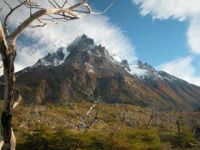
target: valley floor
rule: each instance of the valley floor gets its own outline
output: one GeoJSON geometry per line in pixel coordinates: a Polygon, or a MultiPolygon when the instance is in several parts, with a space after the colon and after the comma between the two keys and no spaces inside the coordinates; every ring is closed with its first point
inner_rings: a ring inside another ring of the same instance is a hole
{"type": "Polygon", "coordinates": [[[200,141],[195,136],[200,136],[196,131],[196,135],[194,135],[194,131],[199,128],[200,114],[199,112],[177,112],[173,111],[169,112],[159,112],[154,109],[144,109],[136,106],[117,104],[114,105],[86,103],[75,103],[77,104],[54,105],[50,104],[44,105],[20,105],[15,112],[13,125],[17,138],[17,150],[86,150],[174,150],[200,150],[200,141]]]}

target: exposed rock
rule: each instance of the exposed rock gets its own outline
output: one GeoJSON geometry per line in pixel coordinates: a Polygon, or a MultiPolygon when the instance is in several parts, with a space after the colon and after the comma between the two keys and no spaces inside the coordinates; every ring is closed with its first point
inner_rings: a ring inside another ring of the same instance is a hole
{"type": "Polygon", "coordinates": [[[61,48],[57,52],[48,54],[46,57],[42,58],[33,66],[27,68],[17,73],[17,86],[20,90],[26,103],[43,103],[47,102],[60,103],[73,100],[90,100],[100,95],[101,95],[104,102],[111,103],[126,103],[138,105],[146,107],[158,104],[160,109],[166,109],[191,110],[199,107],[200,101],[200,88],[190,84],[167,73],[162,71],[158,71],[146,63],[139,61],[137,64],[129,65],[127,60],[123,60],[122,62],[117,62],[109,53],[106,48],[100,45],[96,45],[93,40],[84,35],[75,40],[72,44],[69,45],[67,49],[61,48]]]}
{"type": "Polygon", "coordinates": [[[130,72],[132,70],[130,68],[127,60],[122,60],[121,62],[121,66],[125,68],[126,70],[130,72]]]}

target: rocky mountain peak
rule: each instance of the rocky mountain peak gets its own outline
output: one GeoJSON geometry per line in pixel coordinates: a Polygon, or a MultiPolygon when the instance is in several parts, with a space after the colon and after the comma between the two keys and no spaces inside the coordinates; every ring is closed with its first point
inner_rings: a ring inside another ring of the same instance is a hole
{"type": "Polygon", "coordinates": [[[52,66],[56,66],[60,65],[64,63],[75,63],[84,64],[85,62],[88,63],[91,59],[92,58],[101,58],[106,59],[112,61],[114,60],[105,47],[100,44],[101,45],[96,45],[93,39],[89,38],[87,35],[83,34],[82,36],[78,37],[66,48],[60,47],[56,52],[50,53],[49,53],[44,57],[38,60],[32,67],[45,66],[51,67],[52,66]]]}
{"type": "Polygon", "coordinates": [[[84,34],[81,36],[76,38],[68,47],[68,52],[70,52],[70,53],[75,51],[75,52],[79,51],[83,51],[88,50],[88,47],[92,47],[95,46],[94,40],[88,37],[88,36],[84,34]],[[78,51],[73,50],[75,49],[78,51]]]}
{"type": "Polygon", "coordinates": [[[154,67],[153,67],[147,63],[144,63],[140,60],[138,60],[137,64],[138,68],[145,69],[146,70],[155,72],[156,71],[154,67]]]}
{"type": "Polygon", "coordinates": [[[61,64],[64,60],[66,55],[64,51],[65,51],[65,48],[64,47],[60,47],[56,52],[50,53],[49,53],[44,57],[38,60],[32,67],[37,67],[42,65],[43,66],[56,66],[61,64]]]}
{"type": "Polygon", "coordinates": [[[132,70],[130,68],[127,60],[122,60],[120,64],[121,64],[121,66],[129,72],[132,70]]]}
{"type": "Polygon", "coordinates": [[[91,97],[91,95],[96,96],[100,94],[104,96],[103,101],[110,103],[127,103],[136,104],[142,106],[150,106],[157,103],[164,109],[176,108],[185,109],[192,109],[198,104],[199,107],[200,88],[190,84],[167,73],[162,71],[158,71],[148,64],[141,61],[129,63],[127,59],[120,62],[116,61],[102,45],[98,45],[90,38],[85,35],[82,35],[74,40],[67,48],[59,48],[57,52],[51,53],[40,59],[38,61],[34,66],[27,68],[17,73],[17,83],[23,92],[22,94],[26,101],[33,102],[35,101],[39,103],[50,102],[64,102],[73,99],[87,99],[91,97]]]}
{"type": "Polygon", "coordinates": [[[90,64],[96,65],[101,61],[114,61],[113,57],[111,56],[104,46],[95,44],[94,40],[86,36],[87,35],[83,35],[77,38],[69,45],[67,49],[69,53],[68,57],[66,58],[65,63],[69,64],[70,63],[77,63],[82,65],[86,63],[92,63],[90,64]]]}
{"type": "MultiPolygon", "coordinates": [[[[53,53],[49,53],[44,57],[38,60],[39,61],[30,68],[41,66],[52,67],[57,66],[63,64],[78,64],[83,67],[89,68],[89,72],[102,72],[102,70],[108,70],[105,72],[111,71],[111,67],[113,72],[118,72],[122,73],[122,74],[126,72],[130,74],[138,77],[141,79],[148,78],[146,77],[156,78],[161,77],[163,74],[160,77],[158,71],[150,65],[146,63],[144,63],[140,60],[137,61],[132,64],[129,64],[128,60],[122,60],[121,62],[117,62],[109,53],[104,46],[95,44],[94,40],[88,37],[87,35],[83,34],[84,35],[78,37],[66,48],[61,47],[57,51],[53,53]]],[[[166,76],[165,74],[165,77],[169,78],[170,75],[166,76]]]]}

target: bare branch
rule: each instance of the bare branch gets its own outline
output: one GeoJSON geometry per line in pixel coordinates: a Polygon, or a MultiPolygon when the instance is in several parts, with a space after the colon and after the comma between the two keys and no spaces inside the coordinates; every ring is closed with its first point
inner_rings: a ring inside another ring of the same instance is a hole
{"type": "Polygon", "coordinates": [[[28,0],[28,2],[30,6],[30,16],[32,16],[32,4],[30,0],[28,0]]]}
{"type": "MultiPolygon", "coordinates": [[[[73,19],[77,19],[77,18],[70,15],[71,14],[66,15],[65,13],[61,14],[55,14],[55,16],[59,16],[63,18],[61,19],[73,20],[73,19]]],[[[58,18],[56,17],[55,17],[56,19],[58,18]]]]}
{"type": "Polygon", "coordinates": [[[61,7],[63,8],[66,4],[67,4],[68,0],[65,0],[65,1],[61,7]]]}
{"type": "Polygon", "coordinates": [[[2,1],[11,9],[12,9],[11,5],[7,2],[4,0],[2,1]]]}
{"type": "Polygon", "coordinates": [[[21,94],[20,96],[19,91],[17,91],[17,97],[14,103],[12,108],[15,109],[20,103],[22,99],[21,94]]]}
{"type": "Polygon", "coordinates": [[[80,3],[77,3],[73,5],[68,8],[70,10],[72,10],[84,4],[83,2],[78,2],[80,3]]]}
{"type": "MultiPolygon", "coordinates": [[[[67,13],[72,16],[73,19],[78,19],[80,18],[75,14],[72,12],[67,13]],[[75,18],[73,18],[73,17],[74,17],[75,18]]],[[[64,16],[66,16],[65,14],[64,16]]]]}
{"type": "Polygon", "coordinates": [[[45,23],[41,25],[29,25],[29,28],[33,28],[44,27],[48,24],[45,23]]]}
{"type": "MultiPolygon", "coordinates": [[[[26,0],[26,2],[24,6],[30,9],[44,9],[42,8],[38,5],[38,4],[33,2],[30,0],[26,0]]],[[[19,0],[17,0],[21,3],[23,3],[19,0]]]]}
{"type": "Polygon", "coordinates": [[[88,112],[86,114],[87,116],[90,115],[91,111],[97,106],[95,105],[98,105],[100,101],[96,101],[90,108],[88,112]]]}
{"type": "Polygon", "coordinates": [[[49,3],[55,8],[57,7],[50,1],[52,0],[48,0],[49,3]]]}
{"type": "Polygon", "coordinates": [[[62,7],[55,1],[57,0],[53,0],[57,7],[60,8],[62,7]]]}
{"type": "MultiPolygon", "coordinates": [[[[0,55],[0,62],[2,62],[2,57],[0,55]]],[[[3,62],[0,66],[0,70],[3,66],[3,62]]]]}
{"type": "Polygon", "coordinates": [[[8,47],[4,33],[1,22],[1,19],[0,22],[0,52],[3,56],[3,53],[7,53],[6,52],[2,50],[7,50],[7,46],[8,47]]]}
{"type": "Polygon", "coordinates": [[[83,0],[83,7],[84,5],[86,9],[87,8],[88,11],[87,12],[82,10],[72,10],[80,13],[88,13],[96,15],[101,15],[106,13],[114,4],[114,2],[116,0],[113,0],[113,2],[108,5],[102,12],[93,12],[90,6],[87,2],[87,0],[83,0]]]}
{"type": "Polygon", "coordinates": [[[4,141],[1,140],[0,143],[0,150],[2,150],[3,144],[4,146],[4,141]]]}
{"type": "Polygon", "coordinates": [[[25,20],[22,24],[17,27],[17,28],[10,36],[11,39],[15,40],[20,33],[26,28],[35,20],[39,18],[47,13],[47,10],[45,9],[41,10],[40,10],[36,12],[31,16],[25,20]]]}
{"type": "Polygon", "coordinates": [[[27,2],[25,1],[22,3],[21,3],[13,8],[9,5],[10,7],[10,11],[6,16],[4,22],[4,30],[6,34],[7,37],[9,35],[8,28],[8,21],[9,17],[13,14],[13,12],[19,8],[27,2]]]}
{"type": "Polygon", "coordinates": [[[41,19],[37,19],[39,22],[40,23],[42,24],[34,25],[29,25],[30,28],[43,27],[47,25],[47,23],[42,21],[41,19]]]}
{"type": "Polygon", "coordinates": [[[83,128],[87,128],[86,124],[84,123],[84,119],[85,119],[79,112],[77,109],[77,107],[73,104],[70,105],[73,107],[73,110],[78,117],[79,117],[80,121],[80,123],[85,127],[83,128]]]}
{"type": "MultiPolygon", "coordinates": [[[[61,15],[63,17],[58,19],[65,20],[77,19],[80,17],[74,12],[85,13],[98,14],[102,14],[106,12],[113,4],[114,2],[109,5],[103,12],[98,13],[92,12],[90,7],[86,0],[82,0],[82,1],[77,3],[73,5],[68,7],[69,8],[61,8],[64,7],[66,5],[67,1],[68,0],[66,0],[61,7],[59,4],[55,1],[57,0],[53,0],[53,2],[50,0],[48,0],[49,2],[54,8],[50,9],[42,9],[37,11],[21,23],[17,28],[9,37],[10,39],[15,40],[21,33],[25,28],[30,27],[30,24],[34,21],[38,19],[43,16],[57,15],[61,15]],[[81,6],[84,6],[87,10],[88,11],[81,10],[76,9],[81,6]]],[[[31,26],[32,27],[43,27],[47,24],[41,24],[43,25],[31,26]]],[[[28,5],[31,7],[32,9],[32,5],[28,5]]],[[[57,19],[56,17],[53,19],[57,19]]]]}
{"type": "Polygon", "coordinates": [[[84,5],[89,9],[91,14],[97,15],[101,15],[106,13],[114,4],[114,2],[116,0],[113,0],[113,1],[109,6],[108,4],[108,8],[107,6],[102,12],[91,12],[91,10],[90,6],[86,3],[84,5]]]}
{"type": "Polygon", "coordinates": [[[85,131],[85,132],[89,130],[96,121],[97,121],[99,112],[99,107],[101,100],[101,96],[99,96],[92,106],[89,109],[85,115],[82,114],[84,113],[80,113],[77,108],[76,105],[72,104],[69,106],[72,106],[72,111],[76,114],[79,119],[79,123],[84,127],[85,131]],[[93,114],[92,112],[93,110],[93,114]]]}
{"type": "Polygon", "coordinates": [[[41,17],[46,15],[59,14],[68,14],[74,17],[71,19],[75,19],[79,18],[78,16],[73,13],[74,9],[84,4],[81,2],[78,3],[73,5],[68,8],[64,8],[52,9],[43,9],[38,11],[33,14],[23,22],[18,27],[10,36],[9,38],[13,39],[14,41],[20,33],[26,28],[35,20],[41,17]]]}
{"type": "Polygon", "coordinates": [[[86,6],[87,10],[88,8],[88,13],[91,13],[92,12],[90,7],[88,3],[85,3],[82,5],[86,6]]]}

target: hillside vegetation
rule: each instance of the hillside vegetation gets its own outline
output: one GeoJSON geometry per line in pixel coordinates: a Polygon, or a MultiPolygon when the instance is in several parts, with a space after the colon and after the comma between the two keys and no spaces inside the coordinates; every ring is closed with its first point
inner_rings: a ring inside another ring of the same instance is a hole
{"type": "Polygon", "coordinates": [[[122,105],[115,104],[111,105],[105,104],[100,104],[93,107],[93,103],[75,103],[77,104],[47,105],[22,105],[16,110],[14,118],[14,129],[17,135],[18,142],[17,145],[17,150],[73,150],[77,149],[82,150],[149,150],[178,149],[176,150],[189,149],[197,150],[200,148],[197,131],[199,127],[200,113],[198,112],[189,112],[179,113],[171,111],[172,112],[159,112],[155,109],[146,109],[129,105],[122,105]],[[86,113],[90,110],[89,115],[86,113]],[[86,127],[84,127],[83,122],[84,122],[86,127]]]}
{"type": "MultiPolygon", "coordinates": [[[[172,109],[187,111],[194,110],[200,108],[200,87],[196,86],[162,71],[157,70],[146,63],[139,61],[134,64],[129,65],[127,60],[116,61],[106,48],[100,45],[96,45],[93,39],[92,39],[84,35],[79,37],[67,47],[67,53],[65,48],[60,48],[56,51],[52,53],[48,53],[45,57],[41,58],[32,66],[26,68],[16,73],[16,86],[19,90],[23,98],[25,103],[35,103],[39,104],[52,103],[64,103],[70,100],[75,100],[80,99],[89,100],[98,96],[101,95],[103,102],[110,104],[119,103],[136,105],[142,107],[149,107],[157,104],[160,110],[174,110],[172,109]]],[[[3,97],[3,86],[0,86],[0,97],[3,97]]]]}

